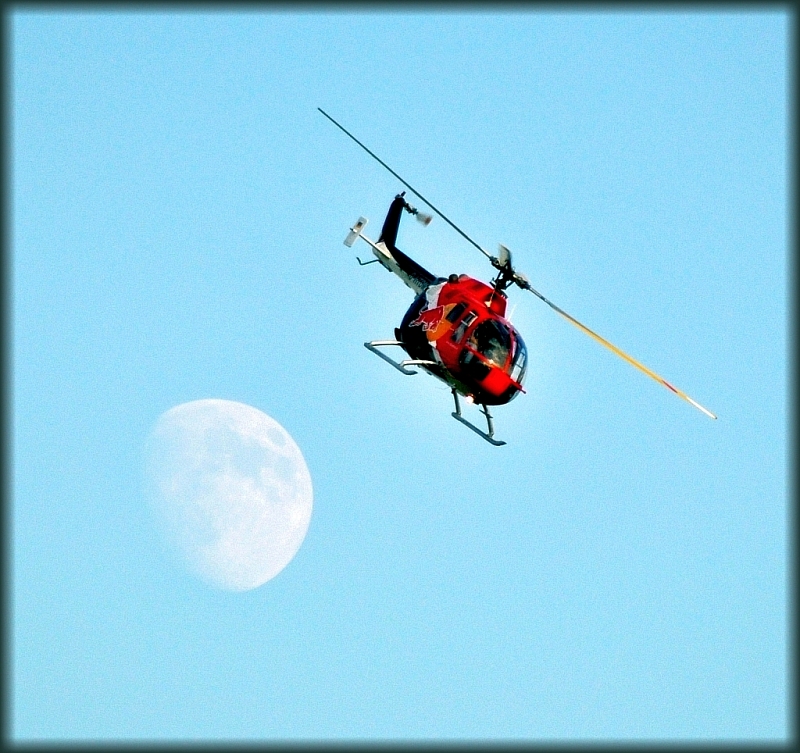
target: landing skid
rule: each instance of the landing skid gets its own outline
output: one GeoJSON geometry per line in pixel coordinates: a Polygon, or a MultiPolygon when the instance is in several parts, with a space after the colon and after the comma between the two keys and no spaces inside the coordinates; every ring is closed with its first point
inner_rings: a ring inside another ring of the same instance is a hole
{"type": "Polygon", "coordinates": [[[364,343],[366,348],[380,357],[402,373],[408,375],[413,375],[419,372],[405,368],[408,366],[437,366],[436,362],[430,360],[420,359],[407,359],[398,363],[382,352],[377,348],[387,346],[401,346],[402,344],[396,340],[377,340],[364,343]]]}
{"type": "MultiPolygon", "coordinates": [[[[419,373],[406,367],[411,366],[436,367],[439,365],[434,361],[423,359],[407,359],[397,362],[378,349],[389,346],[403,346],[399,340],[376,340],[363,343],[365,347],[405,375],[413,375],[419,373]]],[[[487,422],[488,433],[481,430],[464,418],[461,413],[457,389],[451,387],[456,409],[451,415],[457,420],[475,432],[486,441],[495,446],[503,446],[507,442],[494,439],[494,432],[493,419],[486,405],[482,405],[481,413],[485,415],[487,422]]]]}
{"type": "Polygon", "coordinates": [[[487,420],[488,433],[484,432],[468,421],[462,416],[457,391],[453,388],[452,393],[454,398],[456,410],[450,415],[482,437],[486,441],[495,446],[502,446],[506,444],[506,441],[495,440],[493,437],[494,433],[494,429],[492,417],[488,410],[488,406],[483,405],[481,411],[485,416],[487,420]]]}

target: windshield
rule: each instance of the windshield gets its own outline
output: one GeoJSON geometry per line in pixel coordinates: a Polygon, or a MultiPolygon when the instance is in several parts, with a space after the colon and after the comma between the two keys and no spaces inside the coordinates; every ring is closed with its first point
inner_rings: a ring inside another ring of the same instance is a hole
{"type": "Polygon", "coordinates": [[[469,340],[469,344],[489,361],[495,365],[504,368],[510,351],[511,339],[508,331],[495,320],[489,319],[478,325],[469,340]]]}

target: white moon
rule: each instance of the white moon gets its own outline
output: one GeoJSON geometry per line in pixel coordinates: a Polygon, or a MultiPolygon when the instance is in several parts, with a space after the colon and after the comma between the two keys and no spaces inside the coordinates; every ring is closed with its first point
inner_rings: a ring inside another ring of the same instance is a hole
{"type": "Polygon", "coordinates": [[[313,493],[310,475],[300,449],[282,426],[263,412],[241,403],[216,398],[183,403],[161,414],[148,438],[145,453],[145,470],[149,502],[167,542],[193,573],[209,584],[230,591],[244,591],[258,587],[278,574],[293,558],[305,538],[312,512],[313,493]]]}

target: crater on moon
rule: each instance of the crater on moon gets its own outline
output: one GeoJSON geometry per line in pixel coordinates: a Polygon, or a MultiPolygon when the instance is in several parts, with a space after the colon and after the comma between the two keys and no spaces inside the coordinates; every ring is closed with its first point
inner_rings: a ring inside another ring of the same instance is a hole
{"type": "Polygon", "coordinates": [[[313,492],[310,475],[299,447],[279,423],[261,411],[241,403],[218,399],[207,399],[180,404],[161,415],[148,438],[145,450],[145,472],[148,500],[167,543],[190,570],[210,585],[237,592],[252,589],[274,577],[291,561],[305,538],[312,512],[313,492]]]}

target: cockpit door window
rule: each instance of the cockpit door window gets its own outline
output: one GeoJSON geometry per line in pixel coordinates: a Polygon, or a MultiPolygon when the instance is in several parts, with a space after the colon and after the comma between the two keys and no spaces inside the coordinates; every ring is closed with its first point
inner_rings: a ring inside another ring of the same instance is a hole
{"type": "Polygon", "coordinates": [[[473,311],[469,311],[455,329],[451,339],[456,343],[460,342],[469,326],[474,322],[477,316],[473,311]]]}
{"type": "Polygon", "coordinates": [[[453,306],[453,307],[447,315],[446,319],[452,323],[456,322],[466,308],[466,304],[462,302],[453,306]]]}

